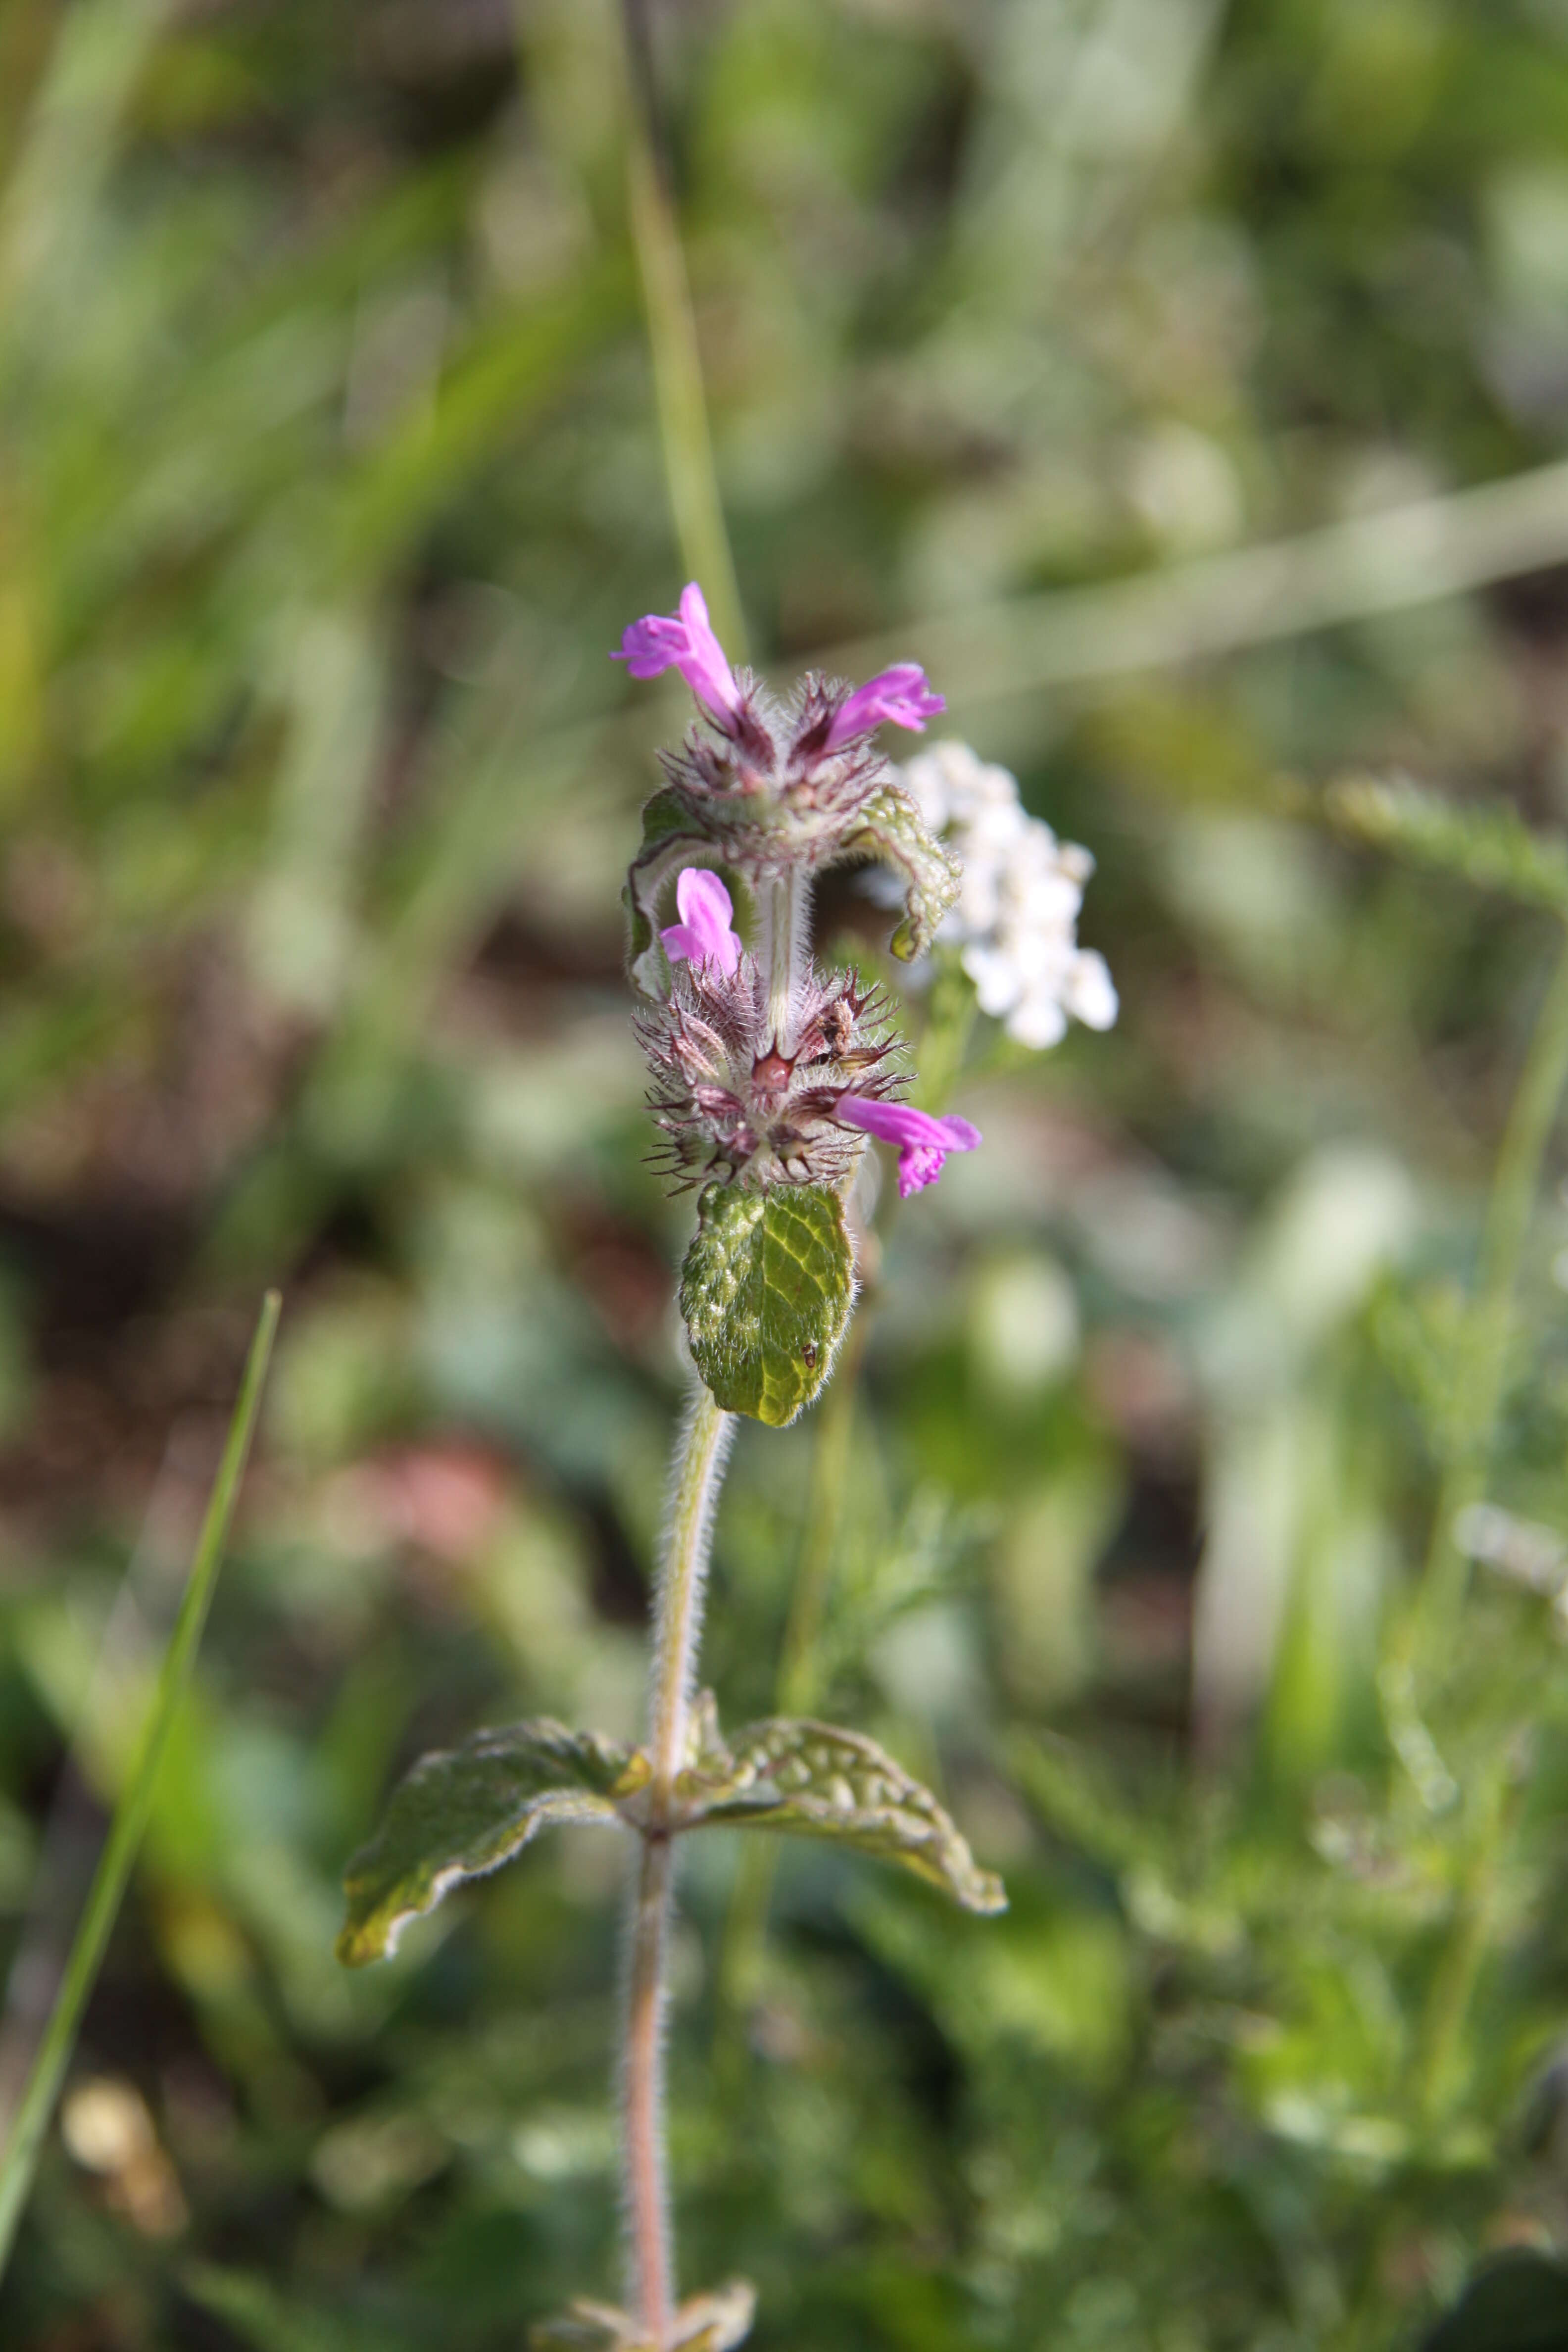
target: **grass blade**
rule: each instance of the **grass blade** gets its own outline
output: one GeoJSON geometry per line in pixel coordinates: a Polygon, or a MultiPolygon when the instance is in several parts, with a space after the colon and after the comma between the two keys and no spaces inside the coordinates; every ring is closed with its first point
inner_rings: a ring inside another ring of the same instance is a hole
{"type": "Polygon", "coordinates": [[[662,456],[671,511],[685,569],[703,586],[717,633],[737,662],[748,657],[745,625],[717,476],[705,386],[683,247],[654,131],[653,68],[642,11],[629,5],[624,10],[627,77],[626,143],[628,211],[645,306],[662,456]]]}
{"type": "Polygon", "coordinates": [[[124,1784],[86,1902],[53,2011],[30,2071],[0,2167],[0,2270],[3,2275],[79,2030],[148,1820],[159,1771],[175,1714],[189,1680],[226,1540],[254,1431],[280,1309],[279,1295],[269,1291],[263,1304],[187,1584],[163,1664],[140,1748],[124,1784]]]}

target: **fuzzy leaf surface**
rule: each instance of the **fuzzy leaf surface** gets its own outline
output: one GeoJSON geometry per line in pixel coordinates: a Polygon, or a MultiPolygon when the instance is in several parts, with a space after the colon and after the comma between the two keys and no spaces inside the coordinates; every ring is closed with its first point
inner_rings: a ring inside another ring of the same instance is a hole
{"type": "Polygon", "coordinates": [[[769,1718],[746,1727],[731,1738],[722,1769],[711,1762],[683,1776],[679,1787],[685,1827],[712,1822],[834,1839],[905,1867],[973,1912],[991,1915],[1007,1907],[1001,1879],[977,1865],[964,1839],[938,1801],[877,1743],[862,1735],[810,1719],[769,1718]]]}
{"type": "Polygon", "coordinates": [[[347,1917],[336,1948],[342,1963],[354,1967],[391,1955],[406,1923],[431,1911],[451,1889],[510,1860],[545,1826],[567,1822],[619,1821],[618,1801],[635,1794],[648,1779],[649,1766],[639,1753],[544,1718],[478,1733],[456,1748],[423,1757],[395,1791],[378,1834],[352,1861],[345,1875],[347,1917]]]}
{"type": "Polygon", "coordinates": [[[759,1193],[715,1183],[700,1196],[698,1224],[681,1274],[680,1302],[697,1369],[719,1404],[777,1428],[787,1424],[816,1397],[847,1327],[854,1296],[853,1255],[838,1195],[826,1187],[791,1185],[759,1193]]]}
{"type": "Polygon", "coordinates": [[[901,960],[911,961],[928,950],[942,918],[955,900],[961,877],[959,868],[943,846],[928,831],[912,799],[900,786],[888,782],[871,796],[861,814],[857,828],[844,842],[844,855],[870,857],[894,870],[905,890],[906,910],[889,942],[892,952],[901,960]]]}

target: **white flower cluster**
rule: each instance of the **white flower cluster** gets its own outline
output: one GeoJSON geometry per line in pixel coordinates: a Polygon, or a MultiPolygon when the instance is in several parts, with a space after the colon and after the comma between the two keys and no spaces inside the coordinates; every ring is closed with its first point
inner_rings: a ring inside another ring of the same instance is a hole
{"type": "Polygon", "coordinates": [[[1068,1013],[1098,1031],[1112,1026],[1119,1010],[1116,990],[1103,957],[1077,944],[1076,923],[1094,860],[1085,848],[1059,841],[1048,825],[1023,810],[1015,777],[1000,766],[984,763],[966,743],[944,740],[909,761],[900,772],[930,830],[942,838],[963,861],[960,898],[939,929],[938,940],[958,946],[982,1010],[1002,1020],[1012,1037],[1036,1051],[1057,1045],[1066,1034],[1068,1013]]]}

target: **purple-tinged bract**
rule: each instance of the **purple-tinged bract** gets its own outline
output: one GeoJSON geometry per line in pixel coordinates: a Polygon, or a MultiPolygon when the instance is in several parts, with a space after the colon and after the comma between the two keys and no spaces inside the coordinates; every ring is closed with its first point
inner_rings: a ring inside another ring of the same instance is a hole
{"type": "Polygon", "coordinates": [[[664,1139],[657,1160],[679,1188],[719,1179],[754,1191],[795,1184],[838,1185],[847,1180],[864,1146],[861,1128],[838,1117],[836,1107],[850,1086],[872,1103],[885,1106],[902,1083],[882,992],[862,986],[854,971],[808,975],[794,1009],[794,1048],[783,1053],[769,1026],[766,987],[755,960],[743,951],[727,974],[713,959],[676,962],[668,999],[639,1008],[634,1019],[654,1080],[649,1104],[664,1139]]]}

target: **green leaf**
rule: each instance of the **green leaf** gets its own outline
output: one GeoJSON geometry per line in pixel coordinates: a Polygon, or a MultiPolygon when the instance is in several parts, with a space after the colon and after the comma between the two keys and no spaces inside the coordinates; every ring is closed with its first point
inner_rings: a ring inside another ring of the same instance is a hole
{"type": "Polygon", "coordinates": [[[1471,2282],[1459,2303],[1426,2338],[1421,2352],[1560,2352],[1568,2342],[1568,2269],[1535,2252],[1522,2250],[1507,2253],[1482,2270],[1471,2282]]]}
{"type": "Polygon", "coordinates": [[[391,1954],[407,1921],[428,1913],[458,1885],[494,1870],[521,1852],[542,1827],[574,1822],[618,1822],[620,1801],[635,1794],[649,1778],[648,1761],[639,1753],[544,1718],[479,1733],[457,1748],[423,1757],[395,1792],[378,1835],[353,1859],[346,1874],[347,1917],[336,1948],[343,1964],[355,1967],[391,1954]]]}
{"type": "Polygon", "coordinates": [[[875,1742],[865,1736],[809,1719],[770,1718],[748,1727],[731,1739],[721,1766],[710,1749],[702,1764],[682,1775],[678,1786],[685,1829],[707,1822],[769,1829],[837,1840],[908,1868],[972,1911],[992,1915],[1007,1907],[1001,1879],[977,1866],[963,1837],[936,1799],[875,1742]]]}
{"type": "Polygon", "coordinates": [[[1458,804],[1443,801],[1405,778],[1347,778],[1329,787],[1323,805],[1338,829],[1421,865],[1447,872],[1478,887],[1498,890],[1516,899],[1568,916],[1568,840],[1531,831],[1508,803],[1458,804]]]}
{"type": "Polygon", "coordinates": [[[715,1183],[700,1194],[698,1224],[681,1272],[680,1304],[699,1371],[720,1406],[782,1428],[813,1401],[825,1381],[848,1320],[854,1295],[853,1255],[838,1194],[822,1186],[789,1186],[759,1192],[715,1183]]]}
{"type": "Polygon", "coordinates": [[[928,831],[911,797],[899,785],[889,782],[873,794],[861,814],[858,825],[842,845],[845,856],[868,856],[889,866],[900,877],[906,892],[906,913],[889,942],[893,954],[907,961],[928,950],[939,924],[957,896],[961,871],[944,847],[928,831]]]}
{"type": "Polygon", "coordinates": [[[666,2347],[656,2346],[640,2324],[619,2308],[584,2299],[574,2302],[564,2315],[536,2324],[530,2335],[531,2352],[731,2352],[749,2335],[755,2312],[755,2291],[747,2281],[735,2279],[715,2292],[688,2300],[679,2310],[666,2347]]]}
{"type": "Polygon", "coordinates": [[[628,966],[633,983],[647,994],[656,993],[659,978],[659,952],[657,942],[658,897],[673,872],[685,864],[709,864],[714,856],[714,843],[700,831],[686,800],[672,790],[665,788],[652,795],[643,808],[643,843],[628,871],[624,895],[629,923],[628,966]]]}

